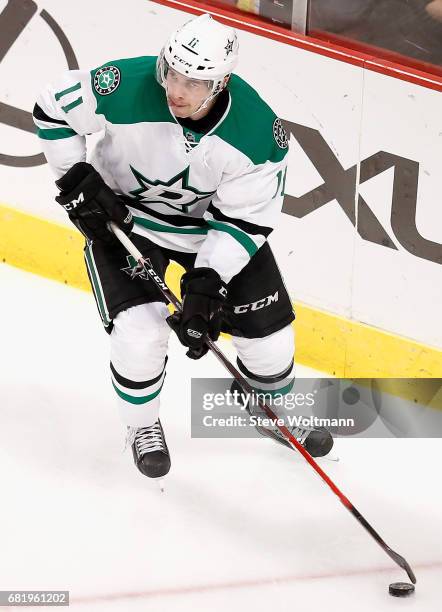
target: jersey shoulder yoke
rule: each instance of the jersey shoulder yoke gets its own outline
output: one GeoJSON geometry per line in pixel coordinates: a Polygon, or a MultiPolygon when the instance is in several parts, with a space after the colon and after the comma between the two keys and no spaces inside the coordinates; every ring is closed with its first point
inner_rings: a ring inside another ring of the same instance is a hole
{"type": "Polygon", "coordinates": [[[169,111],[164,90],[156,80],[156,56],[143,56],[134,58],[122,59],[111,61],[91,71],[91,87],[97,102],[96,114],[103,114],[109,122],[114,123],[127,124],[143,122],[159,122],[163,121],[174,122],[169,111]]]}
{"type": "Polygon", "coordinates": [[[284,158],[288,149],[288,142],[286,133],[280,120],[253,88],[237,75],[232,75],[228,86],[231,99],[231,105],[226,117],[219,127],[215,129],[213,133],[243,153],[255,164],[261,164],[267,161],[278,162],[284,158]]]}

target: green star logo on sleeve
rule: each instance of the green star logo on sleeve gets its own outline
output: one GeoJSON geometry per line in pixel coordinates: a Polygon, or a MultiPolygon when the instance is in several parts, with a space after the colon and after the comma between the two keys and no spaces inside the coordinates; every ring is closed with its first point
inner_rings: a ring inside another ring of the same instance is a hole
{"type": "Polygon", "coordinates": [[[121,75],[120,71],[117,67],[113,66],[106,66],[96,71],[94,78],[94,87],[97,92],[101,95],[108,95],[114,92],[118,87],[121,81],[121,75]]]}
{"type": "Polygon", "coordinates": [[[167,181],[155,180],[151,180],[142,175],[141,173],[131,166],[131,170],[139,185],[139,187],[129,192],[138,202],[147,203],[161,203],[179,212],[187,214],[190,208],[203,200],[212,196],[216,190],[212,191],[200,191],[189,184],[189,167],[188,167],[167,181]]]}

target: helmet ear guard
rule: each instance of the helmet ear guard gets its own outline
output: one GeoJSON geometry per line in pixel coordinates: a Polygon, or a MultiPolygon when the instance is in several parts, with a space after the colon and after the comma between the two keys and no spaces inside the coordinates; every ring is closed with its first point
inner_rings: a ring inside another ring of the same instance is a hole
{"type": "Polygon", "coordinates": [[[216,85],[214,81],[213,94],[213,95],[217,95],[219,93],[226,87],[230,79],[230,74],[223,76],[223,79],[219,79],[216,83],[216,85]]]}

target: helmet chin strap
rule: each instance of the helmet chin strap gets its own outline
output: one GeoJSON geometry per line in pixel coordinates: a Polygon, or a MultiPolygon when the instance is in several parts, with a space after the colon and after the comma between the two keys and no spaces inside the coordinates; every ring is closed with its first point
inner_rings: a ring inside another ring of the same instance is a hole
{"type": "Polygon", "coordinates": [[[188,117],[191,117],[207,107],[209,103],[210,102],[219,94],[211,93],[201,104],[196,111],[195,111],[188,117]]]}
{"type": "MultiPolygon", "coordinates": [[[[208,104],[221,92],[224,87],[219,91],[210,93],[208,97],[204,100],[196,110],[187,117],[190,118],[204,109],[207,108],[208,104]]],[[[166,98],[167,99],[168,90],[167,86],[167,82],[165,82],[166,98]]],[[[176,118],[175,114],[173,112],[170,108],[170,106],[169,105],[169,109],[172,115],[176,118]]]]}

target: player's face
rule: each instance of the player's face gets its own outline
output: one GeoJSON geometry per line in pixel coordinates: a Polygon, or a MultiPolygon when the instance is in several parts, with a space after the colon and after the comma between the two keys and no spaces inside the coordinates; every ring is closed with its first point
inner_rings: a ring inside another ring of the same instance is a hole
{"type": "Polygon", "coordinates": [[[211,105],[196,113],[200,107],[210,94],[210,82],[188,78],[169,68],[166,76],[167,94],[168,105],[175,116],[181,118],[191,117],[196,120],[202,118],[209,112],[211,105]]]}

